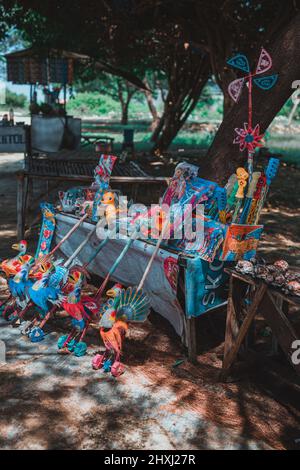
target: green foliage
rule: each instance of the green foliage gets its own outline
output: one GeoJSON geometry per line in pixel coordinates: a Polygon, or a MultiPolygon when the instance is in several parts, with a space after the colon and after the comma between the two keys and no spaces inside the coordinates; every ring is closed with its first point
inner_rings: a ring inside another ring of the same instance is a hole
{"type": "Polygon", "coordinates": [[[23,109],[28,106],[28,102],[26,96],[23,94],[17,94],[7,89],[6,92],[6,107],[19,108],[23,108],[23,109]]]}
{"type": "MultiPolygon", "coordinates": [[[[67,105],[67,109],[69,113],[81,116],[93,115],[96,116],[114,119],[120,119],[121,115],[121,106],[119,101],[108,95],[103,94],[93,91],[95,92],[81,92],[76,94],[75,98],[70,100],[67,105]]],[[[129,115],[130,119],[134,119],[139,118],[143,119],[145,118],[149,119],[149,113],[148,108],[144,100],[132,98],[129,108],[129,115]]]]}
{"type": "Polygon", "coordinates": [[[87,115],[107,116],[116,117],[120,114],[120,104],[111,97],[97,92],[81,92],[77,93],[76,97],[68,102],[67,109],[69,113],[73,114],[82,115],[82,116],[87,115]]]}

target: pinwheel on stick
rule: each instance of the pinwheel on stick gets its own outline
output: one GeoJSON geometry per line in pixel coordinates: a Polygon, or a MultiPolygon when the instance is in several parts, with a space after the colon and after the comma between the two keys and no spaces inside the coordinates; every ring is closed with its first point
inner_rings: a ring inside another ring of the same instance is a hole
{"type": "Polygon", "coordinates": [[[253,125],[253,109],[252,96],[253,84],[263,90],[269,90],[274,86],[278,78],[278,74],[274,74],[261,77],[260,75],[271,69],[272,65],[272,59],[268,52],[262,47],[258,62],[254,72],[251,72],[247,57],[243,54],[238,54],[227,61],[227,64],[248,74],[243,77],[236,79],[229,84],[228,88],[228,92],[231,98],[236,102],[237,102],[241,94],[244,84],[247,83],[248,87],[248,122],[246,122],[242,128],[236,128],[235,131],[237,135],[234,139],[233,143],[239,145],[241,151],[247,150],[248,154],[248,164],[249,182],[252,178],[253,168],[253,156],[257,147],[263,147],[263,134],[261,134],[259,124],[253,125]]]}

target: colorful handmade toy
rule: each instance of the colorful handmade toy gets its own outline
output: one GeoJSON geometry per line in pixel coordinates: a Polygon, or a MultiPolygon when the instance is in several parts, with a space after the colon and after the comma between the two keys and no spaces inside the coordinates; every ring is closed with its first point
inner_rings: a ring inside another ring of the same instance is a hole
{"type": "Polygon", "coordinates": [[[28,301],[26,294],[26,287],[32,282],[29,278],[29,274],[34,261],[31,257],[27,262],[22,264],[20,270],[16,274],[16,275],[8,280],[8,286],[10,291],[11,297],[13,301],[8,303],[4,310],[2,314],[5,319],[13,322],[17,320],[19,313],[19,309],[24,309],[28,301]]]}
{"type": "Polygon", "coordinates": [[[42,225],[36,252],[35,257],[36,258],[47,255],[50,251],[51,246],[55,230],[56,225],[55,212],[54,206],[52,204],[43,202],[40,205],[43,217],[42,221],[42,225]]]}
{"type": "MultiPolygon", "coordinates": [[[[52,204],[45,203],[41,203],[40,206],[42,213],[42,227],[39,236],[35,258],[43,255],[46,256],[49,252],[55,229],[55,212],[52,204]]],[[[6,274],[10,278],[14,277],[21,268],[23,264],[28,262],[34,259],[31,255],[27,254],[27,242],[23,240],[17,244],[14,244],[11,248],[19,250],[19,255],[11,260],[4,260],[1,265],[1,268],[6,274]]],[[[9,304],[7,309],[2,312],[8,319],[8,312],[12,309],[16,315],[15,303],[13,300],[13,295],[10,293],[9,297],[0,305],[2,308],[5,304],[9,304]]],[[[33,264],[29,264],[32,270],[33,264]]]]}
{"type": "Polygon", "coordinates": [[[106,191],[104,193],[97,210],[97,216],[100,218],[105,218],[108,225],[111,223],[116,221],[117,213],[118,215],[119,210],[117,207],[116,194],[112,191],[106,191]]]}
{"type": "Polygon", "coordinates": [[[263,134],[260,133],[260,127],[258,123],[253,127],[252,116],[253,113],[252,94],[253,83],[262,90],[269,90],[274,86],[278,78],[278,74],[276,74],[260,77],[257,76],[266,72],[272,67],[272,59],[266,50],[262,48],[258,62],[255,71],[251,72],[248,60],[246,56],[242,54],[238,54],[227,61],[228,64],[235,68],[247,73],[247,75],[231,82],[228,87],[228,92],[231,98],[236,102],[237,102],[241,94],[244,84],[248,83],[248,122],[244,124],[243,128],[236,128],[235,132],[237,135],[234,139],[233,143],[239,145],[241,151],[247,150],[248,154],[248,167],[249,179],[251,182],[253,170],[253,158],[256,148],[263,146],[263,134]]]}
{"type": "Polygon", "coordinates": [[[235,196],[235,205],[234,212],[232,218],[232,222],[235,222],[239,215],[240,209],[241,209],[244,196],[244,192],[247,185],[247,180],[249,176],[249,174],[241,167],[239,167],[236,171],[237,176],[238,188],[238,189],[235,196]]]}
{"type": "Polygon", "coordinates": [[[84,203],[84,202],[86,198],[86,188],[84,188],[80,186],[81,187],[77,187],[71,188],[66,191],[59,191],[58,193],[60,204],[60,208],[63,212],[70,213],[74,213],[79,206],[84,203]]]}
{"type": "Polygon", "coordinates": [[[254,172],[252,175],[252,179],[249,185],[248,184],[248,188],[246,196],[242,213],[238,219],[238,223],[242,224],[245,223],[247,215],[251,206],[252,200],[259,180],[261,176],[261,172],[254,172]]]}
{"type": "Polygon", "coordinates": [[[226,222],[226,208],[227,200],[226,189],[224,188],[218,188],[216,192],[217,203],[218,209],[218,216],[221,223],[225,224],[226,222]]]}
{"type": "Polygon", "coordinates": [[[261,196],[258,204],[255,213],[254,223],[257,224],[259,219],[260,214],[265,202],[268,191],[270,186],[278,171],[280,161],[276,158],[270,158],[267,168],[265,172],[266,178],[266,182],[263,186],[261,196]]]}
{"type": "Polygon", "coordinates": [[[164,224],[161,228],[160,234],[150,259],[138,286],[120,290],[120,286],[116,285],[112,290],[106,293],[112,296],[113,300],[109,299],[102,307],[100,311],[100,320],[99,324],[100,330],[100,335],[106,348],[104,354],[98,354],[93,358],[92,365],[93,369],[102,369],[106,372],[110,371],[112,375],[116,377],[122,374],[125,370],[124,366],[120,361],[120,356],[122,352],[122,343],[128,329],[127,323],[134,322],[144,322],[147,318],[150,312],[150,302],[148,297],[143,291],[143,287],[146,279],[150,271],[163,239],[169,229],[169,220],[165,218],[164,224]]]}
{"type": "Polygon", "coordinates": [[[78,308],[77,312],[81,312],[82,314],[81,318],[76,319],[81,321],[81,323],[73,324],[73,328],[69,335],[66,335],[59,339],[58,343],[58,347],[61,351],[61,353],[69,353],[74,351],[74,355],[81,355],[85,354],[87,348],[85,343],[82,341],[86,333],[92,318],[98,315],[102,300],[102,296],[110,278],[126,254],[137,235],[135,230],[132,235],[128,240],[123,249],[106,276],[94,297],[81,296],[81,288],[83,283],[83,279],[76,287],[77,287],[76,297],[72,295],[72,306],[68,307],[65,303],[66,311],[71,313],[73,310],[78,308]],[[80,331],[81,333],[79,340],[80,344],[78,348],[75,339],[80,331]]]}
{"type": "MultiPolygon", "coordinates": [[[[63,298],[61,297],[59,283],[57,283],[57,275],[55,271],[56,264],[60,264],[61,260],[57,260],[59,261],[52,263],[48,261],[42,263],[39,273],[35,276],[37,280],[32,284],[26,286],[26,294],[32,305],[36,306],[37,312],[37,318],[43,318],[49,310],[50,306],[54,304],[59,306],[63,298]],[[54,272],[56,275],[53,276],[54,272]]],[[[25,335],[36,322],[36,315],[32,321],[24,331],[25,335]]]]}
{"type": "Polygon", "coordinates": [[[30,255],[26,254],[27,250],[27,244],[26,240],[22,240],[18,243],[13,244],[11,248],[18,251],[18,254],[14,257],[10,259],[6,259],[2,261],[0,265],[0,269],[4,272],[7,278],[14,275],[21,269],[21,265],[26,262],[33,257],[30,255]]]}
{"type": "MultiPolygon", "coordinates": [[[[105,245],[107,243],[108,239],[102,241],[84,266],[74,266],[69,269],[72,263],[91,238],[94,233],[95,233],[96,227],[90,231],[82,242],[62,266],[57,264],[55,271],[50,278],[50,287],[52,288],[53,296],[55,292],[55,298],[51,298],[46,300],[48,308],[40,315],[41,323],[38,325],[36,321],[28,325],[25,333],[28,334],[32,342],[39,342],[43,340],[45,336],[43,329],[45,325],[60,306],[66,294],[69,294],[72,289],[72,281],[74,275],[69,279],[69,273],[74,271],[76,267],[79,272],[87,273],[86,268],[93,260],[105,245]],[[53,305],[49,311],[49,304],[49,300],[53,305]],[[70,284],[68,288],[68,280],[70,284]]],[[[46,288],[45,293],[41,292],[41,297],[46,298],[47,292],[46,288]]],[[[44,289],[46,285],[40,285],[38,289],[44,289]]]]}
{"type": "Polygon", "coordinates": [[[92,220],[96,222],[98,221],[98,216],[97,214],[98,206],[101,202],[105,191],[109,190],[109,181],[113,167],[116,161],[117,157],[110,155],[101,155],[98,165],[95,169],[94,175],[95,177],[95,181],[93,187],[97,188],[96,189],[94,200],[92,216],[92,220]]]}
{"type": "MultiPolygon", "coordinates": [[[[36,256],[30,266],[30,273],[27,275],[39,280],[39,276],[43,274],[45,269],[49,269],[53,262],[53,255],[62,245],[77,229],[87,217],[86,213],[70,230],[49,253],[50,245],[48,242],[46,248],[43,244],[43,240],[46,236],[49,241],[48,233],[45,234],[45,225],[43,224],[44,229],[40,231],[40,236],[38,246],[39,247],[36,252],[36,256]]],[[[7,319],[9,319],[8,314],[9,310],[13,310],[13,314],[10,316],[10,320],[16,324],[19,320],[22,320],[27,312],[36,303],[28,295],[28,291],[24,293],[25,297],[22,302],[19,301],[19,297],[10,296],[10,299],[13,299],[12,303],[7,306],[3,313],[7,319]],[[19,309],[21,306],[21,312],[19,309]]],[[[36,321],[36,315],[33,320],[22,326],[22,331],[25,335],[29,332],[31,327],[35,325],[36,321]]],[[[39,295],[43,298],[42,288],[47,287],[44,282],[36,284],[39,294],[33,292],[34,298],[36,301],[38,299],[37,295],[39,295]]],[[[46,203],[45,206],[44,217],[51,218],[53,217],[53,211],[48,211],[49,207],[46,203]]],[[[24,283],[24,288],[28,285],[29,279],[26,285],[24,283]]],[[[77,250],[75,250],[74,257],[77,253],[77,250]]],[[[56,266],[57,262],[54,262],[54,266],[56,266]]],[[[52,239],[53,233],[50,238],[52,239]]],[[[56,271],[56,277],[58,275],[56,271]]]]}

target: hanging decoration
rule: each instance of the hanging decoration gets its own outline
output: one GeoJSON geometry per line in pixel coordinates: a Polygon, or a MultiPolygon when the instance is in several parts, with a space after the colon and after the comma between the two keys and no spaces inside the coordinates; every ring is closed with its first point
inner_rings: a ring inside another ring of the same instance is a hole
{"type": "Polygon", "coordinates": [[[231,98],[236,102],[237,102],[241,94],[244,84],[247,83],[248,89],[248,122],[244,123],[244,127],[234,129],[237,135],[232,142],[239,145],[241,151],[247,150],[248,154],[248,166],[249,180],[251,180],[253,171],[253,156],[257,147],[261,147],[264,145],[263,138],[263,134],[260,133],[260,128],[259,124],[253,125],[252,96],[253,83],[259,88],[263,90],[270,90],[276,83],[278,78],[278,74],[275,74],[262,77],[258,77],[256,76],[266,72],[272,68],[272,59],[268,52],[262,47],[258,62],[255,71],[251,72],[248,59],[244,54],[238,54],[227,61],[228,64],[233,67],[247,73],[247,75],[241,78],[236,79],[229,84],[228,88],[228,92],[231,98]]]}

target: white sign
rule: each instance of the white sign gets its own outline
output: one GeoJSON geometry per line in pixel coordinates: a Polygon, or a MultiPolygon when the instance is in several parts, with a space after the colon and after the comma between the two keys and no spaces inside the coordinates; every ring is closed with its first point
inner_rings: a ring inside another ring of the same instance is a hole
{"type": "Polygon", "coordinates": [[[11,126],[13,127],[5,126],[0,126],[0,152],[6,153],[25,152],[25,130],[23,126],[11,126]]]}

